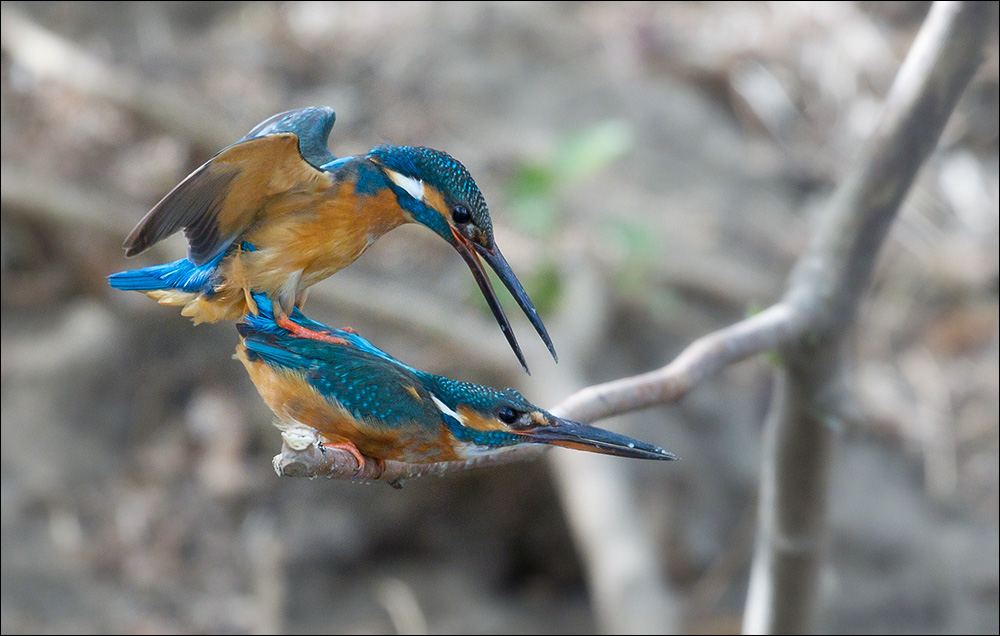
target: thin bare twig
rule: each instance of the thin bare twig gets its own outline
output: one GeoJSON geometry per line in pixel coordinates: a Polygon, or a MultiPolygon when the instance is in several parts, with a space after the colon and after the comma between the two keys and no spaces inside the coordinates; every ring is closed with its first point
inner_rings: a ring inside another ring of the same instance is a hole
{"type": "Polygon", "coordinates": [[[804,316],[787,304],[779,303],[753,316],[699,338],[682,351],[674,360],[662,368],[643,374],[585,388],[572,395],[552,411],[566,417],[588,423],[604,418],[657,405],[675,402],[720,370],[734,363],[791,342],[801,334],[804,327],[804,316]]]}
{"type": "MultiPolygon", "coordinates": [[[[836,398],[841,389],[840,341],[867,286],[876,253],[917,170],[934,146],[949,113],[976,66],[972,61],[981,48],[987,25],[995,21],[993,4],[937,4],[888,98],[885,117],[861,160],[835,195],[815,243],[797,267],[785,300],[756,316],[699,339],[667,366],[646,374],[584,389],[551,410],[561,415],[586,422],[677,400],[727,365],[770,349],[779,349],[787,366],[780,372],[774,410],[767,426],[759,540],[747,606],[746,631],[801,631],[813,604],[820,538],[825,522],[826,458],[829,452],[829,419],[836,416],[836,398]]],[[[3,48],[20,64],[32,72],[93,92],[158,121],[165,127],[191,134],[192,122],[205,122],[212,118],[192,115],[165,91],[147,91],[134,76],[110,69],[5,7],[3,14],[3,48]],[[41,48],[58,53],[54,58],[34,55],[41,48]],[[65,73],[73,57],[77,74],[65,73]]],[[[420,466],[368,463],[360,473],[350,454],[313,445],[297,452],[286,446],[274,462],[281,474],[342,477],[396,483],[403,479],[531,458],[545,449],[527,448],[471,461],[420,466]]],[[[215,121],[193,136],[212,149],[236,137],[215,121]]]]}

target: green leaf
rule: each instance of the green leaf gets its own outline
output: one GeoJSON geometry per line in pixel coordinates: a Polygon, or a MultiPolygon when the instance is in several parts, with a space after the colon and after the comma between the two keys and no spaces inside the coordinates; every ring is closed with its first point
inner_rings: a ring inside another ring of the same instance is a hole
{"type": "Polygon", "coordinates": [[[512,202],[511,207],[515,223],[518,229],[537,237],[543,238],[552,234],[556,227],[560,216],[556,200],[551,197],[525,197],[512,202]]]}
{"type": "Polygon", "coordinates": [[[524,164],[517,169],[508,187],[512,198],[529,198],[545,196],[550,196],[554,195],[555,175],[552,169],[543,164],[524,164]]]}
{"type": "Polygon", "coordinates": [[[591,178],[630,150],[634,146],[635,137],[632,126],[625,121],[613,120],[598,124],[589,129],[568,138],[560,145],[553,162],[553,170],[559,184],[570,184],[591,178]]]}
{"type": "Polygon", "coordinates": [[[609,219],[606,225],[606,234],[610,240],[616,242],[621,245],[625,253],[625,260],[631,264],[637,263],[650,264],[654,261],[658,251],[658,243],[655,234],[651,232],[646,224],[640,221],[621,218],[609,219]]]}
{"type": "Polygon", "coordinates": [[[518,229],[540,238],[547,238],[555,232],[561,220],[565,217],[563,192],[575,183],[594,176],[629,150],[635,141],[631,125],[621,121],[608,121],[566,138],[549,158],[541,161],[527,162],[516,170],[508,186],[508,203],[518,229]]]}

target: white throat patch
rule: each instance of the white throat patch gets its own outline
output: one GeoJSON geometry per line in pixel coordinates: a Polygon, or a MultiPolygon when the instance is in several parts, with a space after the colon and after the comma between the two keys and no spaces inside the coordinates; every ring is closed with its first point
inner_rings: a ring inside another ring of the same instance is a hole
{"type": "Polygon", "coordinates": [[[390,169],[386,169],[386,173],[393,182],[400,187],[417,200],[423,202],[424,200],[424,183],[420,180],[409,177],[390,169]]]}

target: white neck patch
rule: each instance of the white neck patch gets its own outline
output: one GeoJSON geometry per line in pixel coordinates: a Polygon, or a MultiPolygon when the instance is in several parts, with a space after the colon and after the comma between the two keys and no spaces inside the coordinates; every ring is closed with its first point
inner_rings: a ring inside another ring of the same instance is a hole
{"type": "Polygon", "coordinates": [[[457,421],[464,426],[466,425],[463,419],[460,415],[438,399],[432,392],[431,394],[431,398],[439,410],[443,413],[452,417],[457,421]]]}
{"type": "Polygon", "coordinates": [[[390,169],[386,169],[386,173],[393,182],[400,187],[417,200],[423,202],[424,200],[424,183],[420,180],[409,177],[390,169]]]}

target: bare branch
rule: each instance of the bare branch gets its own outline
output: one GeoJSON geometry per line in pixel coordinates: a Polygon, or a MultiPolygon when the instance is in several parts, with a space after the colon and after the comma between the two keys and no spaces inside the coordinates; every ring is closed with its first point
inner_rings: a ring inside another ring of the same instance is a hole
{"type": "Polygon", "coordinates": [[[841,342],[854,317],[859,300],[867,289],[878,251],[919,168],[933,150],[949,116],[980,61],[989,25],[996,22],[995,3],[939,2],[933,6],[888,95],[880,123],[850,171],[832,197],[814,241],[793,272],[786,301],[810,318],[800,340],[780,349],[786,366],[779,371],[772,411],[765,427],[758,532],[743,625],[744,633],[800,633],[807,629],[815,604],[817,574],[826,522],[826,500],[832,421],[838,419],[838,402],[844,393],[841,342]]]}
{"type": "Polygon", "coordinates": [[[547,447],[535,446],[515,448],[505,452],[463,461],[440,462],[431,464],[411,464],[386,460],[383,465],[374,460],[369,461],[359,470],[356,459],[347,451],[337,448],[325,448],[315,442],[298,451],[285,440],[280,454],[274,457],[273,464],[277,475],[295,477],[344,479],[360,483],[375,482],[385,482],[398,487],[404,480],[429,475],[439,476],[480,467],[499,465],[536,458],[545,451],[547,447]]]}
{"type": "Polygon", "coordinates": [[[790,305],[779,303],[751,317],[702,337],[691,344],[666,366],[647,373],[585,388],[572,395],[552,410],[554,414],[588,423],[604,418],[653,406],[677,401],[715,373],[734,363],[788,343],[799,337],[804,329],[804,316],[796,313],[790,305]]]}

